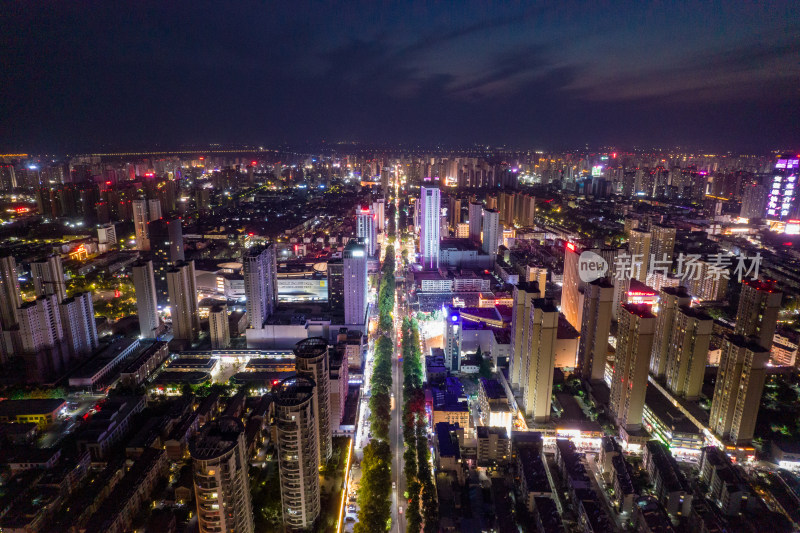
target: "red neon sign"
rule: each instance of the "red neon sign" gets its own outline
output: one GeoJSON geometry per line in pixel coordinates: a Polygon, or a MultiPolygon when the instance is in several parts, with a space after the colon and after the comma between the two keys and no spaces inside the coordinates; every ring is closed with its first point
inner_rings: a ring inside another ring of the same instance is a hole
{"type": "Polygon", "coordinates": [[[569,242],[566,245],[567,248],[572,251],[575,251],[575,246],[573,243],[569,242]]]}

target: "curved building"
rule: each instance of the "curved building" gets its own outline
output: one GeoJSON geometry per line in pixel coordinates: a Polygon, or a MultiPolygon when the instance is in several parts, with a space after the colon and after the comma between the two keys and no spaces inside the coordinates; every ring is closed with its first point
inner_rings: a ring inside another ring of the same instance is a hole
{"type": "Polygon", "coordinates": [[[189,446],[192,462],[194,484],[199,526],[200,533],[254,533],[254,525],[248,475],[248,466],[243,423],[237,419],[232,417],[221,417],[206,424],[189,446]]]}
{"type": "Polygon", "coordinates": [[[319,465],[323,464],[329,460],[332,454],[332,437],[330,397],[330,376],[328,346],[327,340],[321,337],[310,337],[297,343],[294,349],[296,370],[298,375],[312,379],[316,385],[314,396],[314,408],[315,422],[318,434],[319,465]]]}
{"type": "Polygon", "coordinates": [[[320,515],[320,491],[318,461],[318,448],[314,402],[316,387],[314,380],[303,376],[292,376],[281,381],[273,390],[277,433],[278,455],[282,509],[284,526],[291,531],[311,529],[320,515]]]}

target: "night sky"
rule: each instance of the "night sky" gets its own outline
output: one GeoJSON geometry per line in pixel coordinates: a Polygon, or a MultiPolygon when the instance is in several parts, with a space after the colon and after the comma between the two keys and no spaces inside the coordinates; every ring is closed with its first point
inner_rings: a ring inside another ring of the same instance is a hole
{"type": "Polygon", "coordinates": [[[796,2],[741,2],[641,3],[637,2],[469,3],[452,9],[451,3],[373,2],[308,3],[127,1],[4,2],[0,2],[0,150],[57,151],[217,143],[294,144],[346,141],[391,143],[498,144],[534,149],[554,149],[589,146],[660,147],[682,146],[754,151],[800,145],[800,13],[796,2]]]}

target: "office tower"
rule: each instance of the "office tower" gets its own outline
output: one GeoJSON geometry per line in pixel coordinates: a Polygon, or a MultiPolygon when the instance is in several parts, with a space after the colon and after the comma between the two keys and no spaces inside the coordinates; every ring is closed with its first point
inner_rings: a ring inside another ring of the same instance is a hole
{"type": "Polygon", "coordinates": [[[483,222],[481,246],[483,252],[491,255],[496,254],[497,250],[501,231],[499,219],[499,214],[496,210],[490,209],[485,209],[483,212],[483,222]]]}
{"type": "Polygon", "coordinates": [[[386,229],[385,220],[385,198],[379,198],[373,201],[372,208],[374,213],[376,217],[376,228],[379,233],[383,233],[386,229]]]}
{"type": "Polygon", "coordinates": [[[777,326],[777,321],[782,299],[782,292],[776,288],[774,281],[746,280],[742,283],[734,333],[747,337],[755,336],[758,343],[769,352],[777,326]]]}
{"type": "Polygon", "coordinates": [[[81,292],[63,300],[59,305],[59,310],[64,336],[64,342],[71,356],[74,357],[90,355],[99,346],[92,299],[92,294],[88,292],[81,292]]]}
{"type": "Polygon", "coordinates": [[[147,210],[147,201],[143,199],[136,199],[131,202],[133,214],[134,231],[137,245],[137,249],[145,251],[150,249],[148,234],[148,224],[149,220],[147,210]]]}
{"type": "Polygon", "coordinates": [[[285,379],[272,389],[275,406],[275,422],[277,433],[278,464],[280,479],[280,489],[284,526],[291,530],[303,530],[312,528],[320,513],[320,501],[318,435],[315,418],[314,407],[315,385],[314,381],[302,376],[295,376],[285,379]]]}
{"type": "Polygon", "coordinates": [[[356,211],[357,227],[357,236],[364,244],[369,257],[375,257],[377,249],[376,217],[373,211],[368,207],[363,207],[356,211]]]}
{"type": "Polygon", "coordinates": [[[760,219],[765,217],[768,198],[768,189],[760,183],[752,183],[745,186],[743,194],[740,212],[740,217],[751,219],[760,219]]]}
{"type": "Polygon", "coordinates": [[[610,408],[619,425],[627,431],[634,431],[641,428],[645,394],[648,381],[648,370],[653,341],[656,319],[647,304],[623,304],[619,316],[615,362],[610,390],[610,408]]]}
{"type": "Polygon", "coordinates": [[[331,310],[337,312],[344,312],[344,264],[343,259],[333,259],[327,262],[328,292],[328,303],[331,310]]]}
{"type": "Polygon", "coordinates": [[[571,325],[577,329],[581,327],[581,321],[579,306],[579,291],[581,287],[581,281],[579,277],[578,266],[578,259],[583,250],[579,248],[576,244],[569,242],[565,245],[564,266],[561,299],[561,311],[571,325]]]}
{"type": "Polygon", "coordinates": [[[273,244],[250,247],[244,251],[243,260],[243,272],[248,322],[248,327],[254,329],[262,329],[267,319],[274,311],[277,300],[277,271],[276,250],[273,244]]]}
{"type": "Polygon", "coordinates": [[[666,379],[668,388],[675,394],[692,399],[699,397],[702,388],[705,372],[709,346],[713,327],[713,319],[700,309],[685,305],[679,307],[674,314],[675,321],[672,331],[667,354],[666,379]]]}
{"type": "Polygon", "coordinates": [[[640,281],[645,282],[650,262],[650,256],[652,249],[652,235],[650,231],[645,231],[637,228],[631,230],[628,246],[628,251],[635,266],[633,271],[634,275],[632,277],[640,281]]]}
{"type": "Polygon", "coordinates": [[[59,255],[52,255],[44,259],[32,262],[31,265],[31,270],[36,296],[41,296],[53,294],[57,296],[58,303],[66,297],[66,287],[61,258],[59,255]]]}
{"type": "Polygon", "coordinates": [[[249,463],[246,446],[244,426],[241,421],[233,417],[221,417],[204,425],[197,436],[189,442],[189,450],[192,460],[192,467],[199,528],[200,533],[255,533],[248,475],[249,463]]]}
{"type": "Polygon", "coordinates": [[[603,379],[608,349],[608,339],[610,332],[614,294],[614,286],[604,277],[587,284],[584,291],[582,319],[580,334],[577,369],[583,378],[592,381],[599,381],[603,379]]]}
{"type": "Polygon", "coordinates": [[[345,325],[361,325],[366,323],[366,316],[369,295],[368,284],[366,248],[364,244],[352,238],[343,251],[343,297],[345,325]]]}
{"type": "Polygon", "coordinates": [[[230,333],[227,309],[227,305],[215,305],[210,309],[209,316],[209,327],[212,349],[224,349],[230,347],[230,333]]]}
{"type": "Polygon", "coordinates": [[[552,390],[555,360],[559,313],[554,304],[548,300],[537,299],[533,301],[529,318],[528,333],[523,354],[522,370],[523,396],[523,404],[526,415],[533,418],[534,422],[544,422],[550,419],[552,390]]]}
{"type": "Polygon", "coordinates": [[[456,372],[460,372],[461,364],[461,348],[462,330],[463,322],[460,313],[455,309],[448,309],[445,314],[444,343],[445,365],[449,371],[456,372]]]}
{"type": "Polygon", "coordinates": [[[305,377],[311,380],[315,383],[313,403],[314,413],[314,421],[318,435],[318,449],[319,455],[318,464],[323,465],[330,459],[332,452],[332,439],[330,395],[330,376],[328,344],[326,339],[319,337],[310,337],[297,343],[293,349],[297,375],[305,377]]]}
{"type": "Polygon", "coordinates": [[[752,439],[761,399],[769,356],[769,351],[758,344],[754,338],[747,339],[741,335],[726,335],[722,345],[719,367],[711,407],[709,425],[712,431],[720,438],[735,444],[746,444],[752,439]]]}
{"type": "Polygon", "coordinates": [[[430,270],[435,270],[439,268],[440,215],[441,211],[440,204],[440,191],[437,187],[421,186],[420,191],[420,252],[423,269],[430,270]]]}
{"type": "Polygon", "coordinates": [[[675,325],[678,308],[682,306],[689,306],[691,302],[691,297],[684,287],[667,287],[660,291],[657,325],[650,364],[650,373],[659,378],[664,376],[669,358],[672,356],[674,348],[671,344],[673,329],[675,325]]]}
{"type": "Polygon", "coordinates": [[[154,262],[166,264],[185,260],[182,226],[182,219],[178,217],[169,219],[161,218],[150,222],[148,226],[150,246],[153,256],[154,262]]]}
{"type": "Polygon", "coordinates": [[[469,223],[469,239],[475,244],[479,244],[481,240],[483,209],[482,203],[470,202],[468,211],[469,223]]]}
{"type": "Polygon", "coordinates": [[[140,337],[148,339],[153,339],[157,337],[160,329],[160,323],[158,314],[154,270],[152,261],[138,261],[132,265],[132,270],[138,316],[140,328],[140,337]]]}
{"type": "Polygon", "coordinates": [[[541,293],[539,286],[536,282],[520,283],[513,287],[512,298],[512,320],[510,336],[510,348],[509,377],[512,387],[517,388],[522,385],[523,363],[526,359],[526,353],[530,313],[534,300],[540,297],[541,293]]]}
{"type": "Polygon", "coordinates": [[[650,229],[651,237],[651,254],[655,259],[655,261],[673,261],[676,232],[676,228],[658,224],[653,224],[650,229]]]}
{"type": "Polygon", "coordinates": [[[198,339],[200,328],[195,275],[194,261],[177,263],[167,271],[167,282],[172,320],[173,338],[193,342],[198,339]]]}
{"type": "Polygon", "coordinates": [[[12,255],[5,255],[0,258],[0,327],[7,329],[18,323],[17,314],[17,309],[22,305],[15,259],[12,255]]]}
{"type": "Polygon", "coordinates": [[[790,155],[784,155],[777,160],[772,175],[772,181],[767,183],[767,188],[770,189],[765,218],[776,221],[784,221],[790,219],[796,219],[800,217],[800,197],[797,193],[797,183],[799,159],[790,155]]]}
{"type": "Polygon", "coordinates": [[[117,240],[115,226],[113,223],[108,223],[97,227],[99,249],[101,253],[106,252],[116,244],[117,240]]]}
{"type": "Polygon", "coordinates": [[[161,204],[158,199],[151,199],[147,201],[148,207],[148,220],[152,222],[161,218],[162,218],[161,204]]]}

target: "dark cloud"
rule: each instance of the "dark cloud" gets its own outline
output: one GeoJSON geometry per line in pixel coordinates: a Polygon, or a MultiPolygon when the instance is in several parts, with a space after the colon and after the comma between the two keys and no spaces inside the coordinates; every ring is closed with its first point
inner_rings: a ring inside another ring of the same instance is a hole
{"type": "Polygon", "coordinates": [[[528,9],[516,4],[467,3],[459,6],[418,2],[384,4],[368,2],[333,3],[193,2],[86,2],[4,4],[0,51],[4,80],[0,87],[0,147],[33,150],[86,149],[108,144],[116,146],[221,142],[297,143],[344,140],[393,142],[509,144],[535,148],[597,144],[659,145],[692,144],[757,150],[800,143],[800,120],[798,14],[787,1],[720,9],[702,2],[677,8],[623,2],[612,7],[559,1],[528,9]]]}

